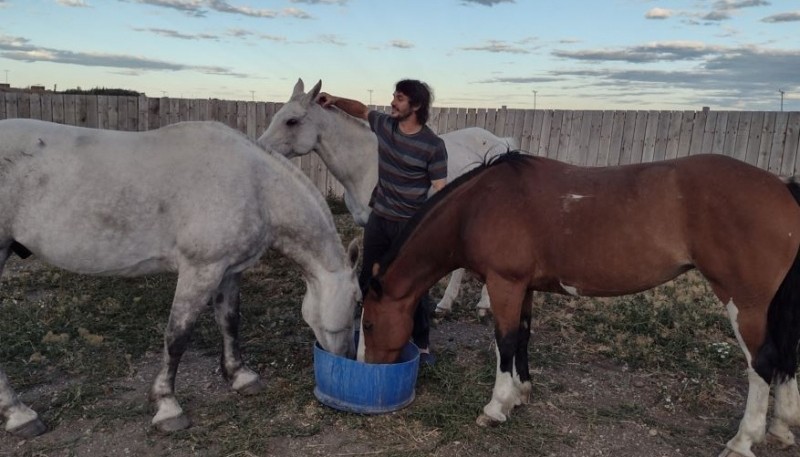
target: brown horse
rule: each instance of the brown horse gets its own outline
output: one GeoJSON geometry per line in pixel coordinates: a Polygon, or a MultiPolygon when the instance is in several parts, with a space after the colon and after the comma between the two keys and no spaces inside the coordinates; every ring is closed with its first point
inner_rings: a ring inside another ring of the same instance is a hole
{"type": "Polygon", "coordinates": [[[800,185],[784,182],[772,174],[726,156],[705,155],[655,163],[603,168],[583,168],[547,159],[511,153],[456,180],[433,198],[408,224],[398,244],[376,268],[363,305],[364,361],[382,363],[394,361],[411,334],[413,310],[421,294],[448,272],[464,266],[478,274],[487,284],[495,325],[498,363],[492,398],[477,421],[480,425],[504,421],[514,406],[526,402],[531,389],[527,349],[530,333],[532,291],[540,291],[585,296],[615,296],[645,291],[696,267],[705,277],[725,307],[748,363],[749,393],[740,428],[721,455],[753,456],[750,445],[764,440],[770,383],[776,382],[774,420],[768,431],[787,445],[795,443],[789,426],[800,426],[800,398],[795,377],[800,336],[800,204],[800,185]]]}

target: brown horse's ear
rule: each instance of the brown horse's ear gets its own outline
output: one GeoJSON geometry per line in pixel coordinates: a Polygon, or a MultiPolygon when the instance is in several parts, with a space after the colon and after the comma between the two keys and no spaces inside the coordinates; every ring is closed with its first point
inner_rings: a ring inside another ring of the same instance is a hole
{"type": "Polygon", "coordinates": [[[379,300],[382,296],[382,285],[379,279],[375,277],[372,277],[369,282],[369,290],[371,290],[376,296],[379,300]]]}

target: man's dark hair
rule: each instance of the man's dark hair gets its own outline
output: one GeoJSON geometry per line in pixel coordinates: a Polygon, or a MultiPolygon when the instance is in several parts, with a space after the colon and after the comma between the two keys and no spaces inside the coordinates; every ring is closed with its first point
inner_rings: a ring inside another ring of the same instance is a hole
{"type": "Polygon", "coordinates": [[[415,107],[419,107],[416,112],[417,119],[423,126],[427,123],[433,98],[432,90],[427,84],[418,80],[405,79],[398,82],[395,89],[397,92],[401,92],[409,98],[410,106],[415,107]]]}

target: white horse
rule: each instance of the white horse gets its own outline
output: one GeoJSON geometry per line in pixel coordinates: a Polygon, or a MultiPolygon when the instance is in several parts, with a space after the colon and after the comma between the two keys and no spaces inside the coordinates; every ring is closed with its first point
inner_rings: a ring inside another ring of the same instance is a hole
{"type": "MultiPolygon", "coordinates": [[[[349,116],[335,108],[324,109],[315,102],[321,88],[321,80],[306,95],[303,80],[299,79],[288,102],[276,113],[268,128],[257,141],[261,146],[291,158],[316,152],[331,172],[345,188],[344,199],[347,207],[357,224],[364,226],[370,213],[369,202],[372,191],[378,180],[377,138],[366,123],[349,116]]],[[[494,156],[519,147],[514,138],[500,138],[481,128],[472,127],[439,135],[444,140],[448,153],[448,180],[452,180],[494,156]]],[[[463,269],[454,271],[442,298],[436,307],[437,313],[448,313],[458,293],[464,273],[463,269]]],[[[484,286],[477,307],[482,316],[491,308],[488,295],[484,286]]]]}
{"type": "MultiPolygon", "coordinates": [[[[239,349],[239,284],[242,271],[255,264],[268,248],[273,248],[295,261],[302,269],[307,287],[301,313],[324,349],[340,355],[355,355],[352,317],[360,295],[354,270],[348,260],[328,207],[310,181],[284,157],[266,152],[239,132],[215,122],[186,122],[143,133],[94,130],[25,119],[0,120],[0,271],[12,252],[24,257],[31,253],[51,265],[81,274],[133,276],[165,271],[178,272],[176,289],[165,334],[162,366],[150,393],[158,409],[151,423],[163,432],[188,428],[189,421],[176,400],[174,385],[178,365],[198,315],[206,306],[212,306],[223,337],[222,371],[236,392],[254,394],[263,388],[259,375],[244,366],[239,349]]],[[[34,411],[21,402],[0,369],[0,412],[10,433],[26,438],[43,433],[46,428],[34,411]]]]}

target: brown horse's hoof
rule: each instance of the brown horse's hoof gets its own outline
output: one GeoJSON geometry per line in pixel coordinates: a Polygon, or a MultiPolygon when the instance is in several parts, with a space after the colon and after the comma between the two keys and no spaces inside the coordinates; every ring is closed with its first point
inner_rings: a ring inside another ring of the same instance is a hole
{"type": "Polygon", "coordinates": [[[493,427],[498,425],[502,422],[497,420],[485,414],[481,414],[476,420],[476,425],[483,427],[493,427]]]}
{"type": "Polygon", "coordinates": [[[174,432],[187,429],[191,426],[191,422],[188,417],[184,414],[180,414],[180,415],[168,418],[161,421],[153,424],[156,429],[160,432],[168,434],[174,432]]]}
{"type": "Polygon", "coordinates": [[[245,396],[250,396],[255,395],[260,393],[264,390],[265,386],[263,382],[259,379],[255,379],[254,381],[247,384],[238,388],[236,391],[238,393],[245,396]]]}
{"type": "Polygon", "coordinates": [[[8,430],[8,432],[15,436],[25,439],[29,439],[42,434],[47,431],[47,427],[42,421],[37,418],[8,430]]]}

